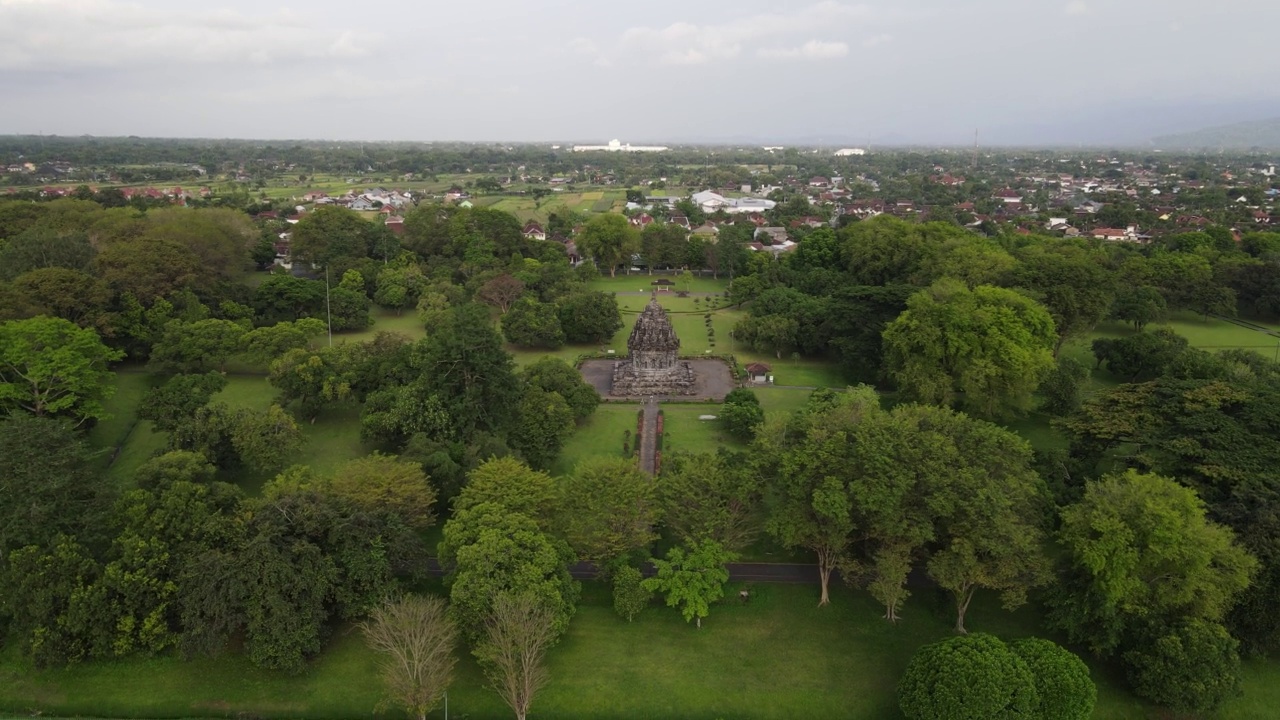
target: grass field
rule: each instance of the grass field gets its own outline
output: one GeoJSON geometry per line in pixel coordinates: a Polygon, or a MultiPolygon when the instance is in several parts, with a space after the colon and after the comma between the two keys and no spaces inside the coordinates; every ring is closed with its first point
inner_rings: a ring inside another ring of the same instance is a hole
{"type": "MultiPolygon", "coordinates": [[[[715,606],[700,631],[656,601],[631,624],[614,615],[607,588],[589,582],[566,635],[548,656],[550,683],[534,702],[533,718],[849,718],[854,720],[898,718],[894,689],[907,662],[918,646],[951,636],[952,612],[948,597],[921,590],[906,603],[903,620],[895,626],[881,619],[882,609],[864,593],[834,586],[831,606],[817,609],[815,586],[753,585],[751,602],[726,601],[715,606]]],[[[167,657],[90,663],[60,670],[33,671],[8,650],[0,658],[0,713],[139,718],[257,716],[267,718],[372,718],[379,695],[376,660],[353,629],[341,628],[305,674],[289,676],[255,670],[241,654],[184,662],[167,657]]],[[[449,716],[474,719],[511,717],[485,683],[471,656],[462,654],[449,696],[449,716]]],[[[1280,697],[1280,666],[1250,663],[1245,666],[1245,696],[1227,704],[1217,717],[1221,720],[1251,720],[1271,717],[1280,697]]],[[[1033,607],[1006,614],[991,594],[979,592],[969,613],[970,628],[1011,639],[1039,633],[1040,619],[1033,607]]],[[[1102,668],[1092,667],[1100,690],[1095,717],[1101,720],[1141,720],[1168,717],[1125,694],[1102,668]]],[[[736,598],[739,585],[730,584],[725,597],[736,598]]],[[[405,717],[394,710],[384,717],[405,717]]]]}
{"type": "Polygon", "coordinates": [[[699,420],[700,415],[717,415],[720,406],[716,404],[695,403],[689,404],[669,404],[663,404],[664,426],[663,451],[664,455],[674,451],[699,453],[706,452],[713,453],[720,447],[742,449],[746,445],[725,432],[719,420],[699,420]]]}
{"type": "MultiPolygon", "coordinates": [[[[627,292],[642,291],[647,292],[652,289],[651,281],[664,277],[679,283],[683,282],[678,275],[667,273],[656,273],[652,275],[642,273],[620,274],[612,278],[605,274],[589,283],[589,289],[607,292],[627,292]]],[[[714,279],[709,277],[695,276],[689,281],[689,291],[694,292],[704,292],[723,293],[728,289],[729,283],[727,278],[714,279]]]]}
{"type": "Polygon", "coordinates": [[[552,475],[562,475],[570,473],[578,463],[587,458],[600,456],[621,457],[625,432],[630,431],[630,445],[634,449],[637,414],[640,408],[639,404],[628,404],[602,403],[597,409],[577,430],[566,444],[551,469],[552,475]]]}

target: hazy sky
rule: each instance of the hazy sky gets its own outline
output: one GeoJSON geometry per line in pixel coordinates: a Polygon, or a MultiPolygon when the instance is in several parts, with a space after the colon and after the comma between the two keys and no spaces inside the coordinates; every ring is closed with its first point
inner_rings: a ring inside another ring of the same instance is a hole
{"type": "Polygon", "coordinates": [[[1280,65],[1274,50],[1280,12],[1278,0],[901,0],[896,2],[659,0],[635,3],[511,0],[338,2],[328,1],[0,0],[0,133],[401,140],[713,140],[753,139],[968,143],[977,127],[986,142],[1076,142],[1280,115],[1280,65]]]}

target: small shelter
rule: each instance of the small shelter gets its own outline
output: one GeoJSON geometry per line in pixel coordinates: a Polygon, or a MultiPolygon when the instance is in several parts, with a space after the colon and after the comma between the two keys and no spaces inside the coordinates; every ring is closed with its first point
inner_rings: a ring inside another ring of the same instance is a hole
{"type": "Polygon", "coordinates": [[[772,383],[771,368],[768,364],[758,362],[749,364],[745,368],[749,382],[754,383],[772,383]]]}

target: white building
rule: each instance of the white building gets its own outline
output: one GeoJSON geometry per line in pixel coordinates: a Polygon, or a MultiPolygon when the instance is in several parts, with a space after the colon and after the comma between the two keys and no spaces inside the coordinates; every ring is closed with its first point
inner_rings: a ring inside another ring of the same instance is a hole
{"type": "Polygon", "coordinates": [[[866,150],[862,148],[843,148],[835,151],[834,155],[838,157],[857,156],[866,155],[866,150]]]}
{"type": "Polygon", "coordinates": [[[613,139],[606,145],[574,145],[572,149],[575,152],[588,152],[593,151],[616,152],[659,152],[668,150],[669,148],[665,146],[634,146],[628,143],[624,144],[617,139],[613,139]]]}
{"type": "Polygon", "coordinates": [[[693,194],[691,198],[704,212],[711,213],[721,210],[731,214],[761,212],[776,207],[776,202],[767,199],[750,197],[736,198],[726,198],[719,194],[709,190],[693,194]]]}

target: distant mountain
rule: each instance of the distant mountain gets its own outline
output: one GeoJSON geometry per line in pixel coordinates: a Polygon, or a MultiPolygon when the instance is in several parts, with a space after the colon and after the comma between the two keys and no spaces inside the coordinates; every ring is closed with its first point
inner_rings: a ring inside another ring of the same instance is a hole
{"type": "Polygon", "coordinates": [[[1256,149],[1275,150],[1280,149],[1280,117],[1264,120],[1238,123],[1211,127],[1189,132],[1161,136],[1153,139],[1153,144],[1158,147],[1174,149],[1243,150],[1256,149]]]}

